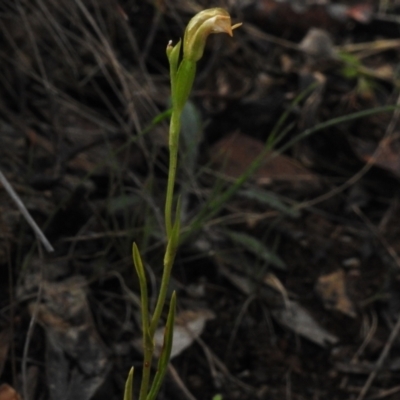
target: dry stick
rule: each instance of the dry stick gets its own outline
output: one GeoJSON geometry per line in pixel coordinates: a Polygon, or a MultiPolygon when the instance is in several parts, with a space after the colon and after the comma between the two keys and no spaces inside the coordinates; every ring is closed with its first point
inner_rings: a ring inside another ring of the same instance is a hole
{"type": "Polygon", "coordinates": [[[399,314],[397,322],[391,333],[389,338],[385,345],[384,349],[383,349],[377,362],[376,361],[375,369],[371,372],[360,393],[356,400],[363,400],[365,396],[370,388],[373,382],[386,359],[390,350],[400,331],[400,314],[399,314]]]}
{"type": "Polygon", "coordinates": [[[53,252],[54,249],[32,217],[18,195],[14,190],[0,169],[0,182],[3,186],[6,191],[15,203],[22,214],[35,233],[38,238],[48,252],[53,252]]]}
{"type": "Polygon", "coordinates": [[[229,370],[225,364],[219,359],[217,355],[213,353],[210,349],[200,337],[198,337],[194,340],[201,346],[205,356],[210,366],[211,370],[211,374],[214,375],[214,380],[216,375],[216,369],[218,368],[221,373],[231,382],[235,384],[244,390],[248,393],[254,393],[256,389],[253,387],[243,382],[238,378],[231,374],[229,370]]]}
{"type": "Polygon", "coordinates": [[[170,374],[175,383],[179,388],[187,400],[197,400],[195,396],[191,393],[182,380],[177,371],[173,366],[171,363],[168,366],[168,371],[170,374]]]}
{"type": "Polygon", "coordinates": [[[383,390],[378,394],[376,396],[370,397],[371,400],[375,400],[384,398],[394,394],[400,392],[400,386],[396,386],[389,389],[385,389],[383,390]]]}

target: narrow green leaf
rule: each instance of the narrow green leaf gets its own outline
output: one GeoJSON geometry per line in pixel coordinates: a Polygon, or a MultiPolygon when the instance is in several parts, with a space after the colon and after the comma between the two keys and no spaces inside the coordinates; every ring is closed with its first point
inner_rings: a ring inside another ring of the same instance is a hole
{"type": "Polygon", "coordinates": [[[139,280],[141,299],[141,306],[142,326],[144,337],[145,341],[145,335],[148,334],[149,324],[148,298],[147,283],[145,272],[141,258],[139,250],[135,242],[133,244],[132,252],[133,256],[133,261],[139,280]]]}
{"type": "Polygon", "coordinates": [[[133,400],[133,384],[134,368],[132,367],[129,372],[125,385],[124,396],[124,400],[133,400]]]}
{"type": "Polygon", "coordinates": [[[172,348],[173,342],[173,337],[175,317],[176,307],[176,292],[174,291],[171,296],[168,314],[164,335],[164,341],[159,360],[158,365],[158,370],[165,370],[168,366],[170,356],[172,348]]]}
{"type": "Polygon", "coordinates": [[[230,231],[226,231],[227,236],[233,241],[243,247],[248,251],[268,262],[280,269],[284,270],[286,269],[286,265],[282,259],[276,254],[266,247],[262,242],[255,238],[247,234],[230,231]]]}
{"type": "Polygon", "coordinates": [[[291,217],[296,218],[300,216],[300,211],[292,207],[288,206],[282,201],[280,199],[276,194],[270,191],[265,190],[256,188],[250,188],[252,189],[247,189],[239,192],[239,195],[244,197],[250,200],[254,200],[260,203],[269,205],[271,207],[291,217]]]}
{"type": "Polygon", "coordinates": [[[149,393],[146,400],[154,400],[156,397],[160,389],[166,373],[168,368],[169,361],[173,343],[173,336],[175,316],[176,306],[176,295],[175,290],[171,297],[168,315],[166,324],[165,328],[164,337],[163,347],[161,351],[160,357],[158,361],[158,366],[157,371],[155,376],[149,393]]]}
{"type": "Polygon", "coordinates": [[[170,108],[162,112],[155,117],[153,119],[151,122],[152,125],[156,125],[163,121],[164,120],[171,117],[172,112],[172,108],[170,108]]]}
{"type": "Polygon", "coordinates": [[[294,110],[297,105],[311,94],[315,90],[316,90],[319,84],[318,82],[314,82],[302,91],[292,102],[290,106],[282,114],[273,128],[265,144],[265,150],[269,150],[275,147],[276,138],[281,135],[282,131],[282,127],[294,110]]]}
{"type": "Polygon", "coordinates": [[[132,251],[133,257],[133,261],[135,268],[137,274],[139,278],[140,284],[146,282],[146,278],[144,269],[139,250],[136,244],[137,243],[133,243],[132,251]]]}

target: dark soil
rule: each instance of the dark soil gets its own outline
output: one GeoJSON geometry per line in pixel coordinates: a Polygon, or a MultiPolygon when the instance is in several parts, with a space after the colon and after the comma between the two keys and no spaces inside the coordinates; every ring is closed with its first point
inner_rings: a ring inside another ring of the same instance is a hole
{"type": "Polygon", "coordinates": [[[400,399],[400,182],[399,114],[392,106],[398,104],[398,81],[400,13],[394,2],[323,2],[233,1],[70,0],[0,1],[0,169],[55,250],[47,252],[0,183],[0,400],[89,400],[122,399],[127,372],[134,365],[137,390],[141,371],[139,286],[131,260],[132,242],[136,242],[145,261],[152,300],[160,283],[165,239],[163,212],[168,160],[168,119],[156,118],[168,109],[170,88],[165,48],[169,40],[177,42],[190,18],[202,8],[222,6],[230,10],[234,21],[244,21],[233,37],[211,35],[203,58],[199,63],[194,90],[184,115],[177,194],[182,198],[182,243],[176,259],[171,287],[178,295],[178,326],[204,325],[181,353],[174,357],[159,399],[211,399],[219,393],[224,400],[283,399],[400,399]],[[269,148],[254,173],[238,186],[239,178],[268,144],[269,148]]]}

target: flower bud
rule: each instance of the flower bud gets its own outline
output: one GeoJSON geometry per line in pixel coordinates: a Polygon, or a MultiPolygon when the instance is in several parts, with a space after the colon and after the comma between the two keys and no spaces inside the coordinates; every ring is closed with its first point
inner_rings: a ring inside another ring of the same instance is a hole
{"type": "Polygon", "coordinates": [[[172,40],[169,40],[169,41],[166,48],[166,52],[168,59],[170,58],[173,48],[174,48],[172,40]]]}
{"type": "Polygon", "coordinates": [[[184,38],[183,58],[191,61],[196,62],[202,57],[204,51],[206,40],[209,34],[214,33],[226,33],[233,37],[232,31],[243,24],[239,23],[231,26],[231,18],[228,12],[221,8],[210,8],[202,11],[195,15],[190,21],[185,31],[184,38]]]}

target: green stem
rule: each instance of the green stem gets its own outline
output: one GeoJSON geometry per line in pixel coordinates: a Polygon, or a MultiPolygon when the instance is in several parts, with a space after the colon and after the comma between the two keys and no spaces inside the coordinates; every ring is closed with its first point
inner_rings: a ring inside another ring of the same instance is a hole
{"type": "Polygon", "coordinates": [[[169,153],[170,151],[168,178],[166,197],[165,210],[165,219],[167,238],[168,240],[170,238],[172,227],[172,216],[173,198],[176,174],[177,167],[178,151],[179,136],[181,124],[180,120],[181,118],[181,111],[173,110],[171,117],[169,132],[169,153]]]}
{"type": "Polygon", "coordinates": [[[144,344],[144,351],[143,368],[142,379],[140,387],[139,400],[146,400],[147,397],[150,378],[152,359],[154,351],[152,343],[149,343],[147,338],[144,344]]]}
{"type": "Polygon", "coordinates": [[[173,227],[172,222],[172,218],[173,198],[177,167],[179,143],[179,136],[181,125],[181,111],[174,108],[171,117],[169,132],[169,167],[167,187],[165,209],[165,219],[167,238],[168,243],[164,260],[164,266],[159,295],[158,296],[156,305],[150,325],[149,330],[150,337],[153,337],[156,329],[164,306],[174,259],[174,254],[167,254],[170,252],[174,253],[174,246],[170,245],[173,227]]]}
{"type": "Polygon", "coordinates": [[[169,256],[168,252],[172,250],[171,246],[167,246],[167,251],[166,255],[164,259],[164,266],[160,289],[156,305],[151,322],[149,328],[149,333],[150,337],[154,337],[154,334],[159,322],[164,305],[168,289],[171,272],[173,266],[174,256],[175,255],[169,256]]]}

